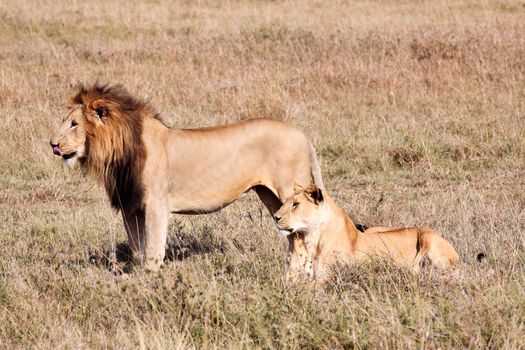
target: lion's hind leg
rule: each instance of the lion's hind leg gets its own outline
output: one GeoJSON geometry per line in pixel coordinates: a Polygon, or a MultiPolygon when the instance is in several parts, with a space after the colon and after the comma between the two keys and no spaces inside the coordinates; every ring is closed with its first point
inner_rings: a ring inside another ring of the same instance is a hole
{"type": "Polygon", "coordinates": [[[422,234],[420,239],[423,245],[422,250],[430,261],[431,265],[437,268],[444,273],[447,274],[455,270],[460,260],[458,254],[452,245],[438,234],[438,233],[432,230],[428,230],[422,234]]]}

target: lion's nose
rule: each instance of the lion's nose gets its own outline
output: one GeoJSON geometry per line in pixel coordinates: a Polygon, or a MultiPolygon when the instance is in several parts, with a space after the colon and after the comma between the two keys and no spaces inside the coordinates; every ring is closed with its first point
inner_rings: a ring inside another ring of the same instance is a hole
{"type": "Polygon", "coordinates": [[[53,154],[60,156],[62,155],[62,151],[60,149],[59,144],[52,143],[54,142],[51,139],[50,144],[51,145],[53,152],[53,154]]]}

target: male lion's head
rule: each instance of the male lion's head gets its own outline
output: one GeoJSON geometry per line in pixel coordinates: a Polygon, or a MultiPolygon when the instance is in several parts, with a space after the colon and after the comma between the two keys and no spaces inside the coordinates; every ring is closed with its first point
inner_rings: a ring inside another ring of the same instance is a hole
{"type": "Polygon", "coordinates": [[[140,177],[146,154],[141,135],[144,118],[156,117],[157,113],[145,102],[130,95],[125,88],[120,85],[107,85],[96,83],[90,86],[81,85],[76,89],[68,105],[70,109],[55,135],[50,141],[53,153],[63,158],[68,165],[73,166],[78,162],[91,174],[96,176],[103,180],[113,206],[117,208],[133,201],[140,203],[142,191],[140,177]]]}
{"type": "Polygon", "coordinates": [[[277,227],[282,235],[287,236],[291,234],[300,232],[307,233],[315,229],[319,224],[321,220],[321,206],[324,200],[322,191],[316,184],[311,184],[305,188],[296,186],[294,194],[289,197],[278,211],[274,215],[277,227]]]}
{"type": "Polygon", "coordinates": [[[61,157],[69,166],[74,166],[77,162],[77,160],[84,160],[86,156],[86,119],[82,110],[81,106],[75,106],[67,115],[64,119],[57,132],[50,142],[54,154],[61,157]]]}
{"type": "Polygon", "coordinates": [[[110,159],[121,160],[130,154],[130,149],[140,136],[144,116],[157,115],[146,103],[133,97],[120,85],[111,86],[96,83],[90,86],[81,85],[77,88],[68,104],[69,111],[55,135],[50,142],[54,154],[62,157],[68,165],[74,166],[79,160],[81,164],[89,165],[91,171],[100,172],[104,166],[108,165],[110,159]]]}

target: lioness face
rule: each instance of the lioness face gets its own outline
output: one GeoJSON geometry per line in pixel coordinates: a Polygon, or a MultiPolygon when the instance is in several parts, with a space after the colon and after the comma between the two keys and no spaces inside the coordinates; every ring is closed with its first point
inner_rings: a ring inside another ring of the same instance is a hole
{"type": "Polygon", "coordinates": [[[322,192],[316,185],[312,184],[305,188],[299,188],[293,195],[289,197],[279,210],[273,215],[278,229],[282,235],[287,236],[293,233],[300,232],[307,233],[315,229],[320,221],[320,205],[323,200],[322,192]]]}
{"type": "Polygon", "coordinates": [[[65,118],[54,137],[49,141],[54,154],[61,157],[71,167],[75,166],[78,160],[81,160],[85,158],[86,150],[86,120],[80,106],[76,106],[65,118]]]}

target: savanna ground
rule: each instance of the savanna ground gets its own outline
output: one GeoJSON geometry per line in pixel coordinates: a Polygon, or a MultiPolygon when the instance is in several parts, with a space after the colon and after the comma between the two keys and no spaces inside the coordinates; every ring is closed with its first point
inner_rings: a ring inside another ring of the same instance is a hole
{"type": "Polygon", "coordinates": [[[0,348],[156,348],[525,348],[525,163],[525,4],[520,1],[274,1],[140,1],[98,1],[82,2],[21,0],[0,2],[0,348]],[[358,222],[370,225],[428,225],[436,228],[455,245],[463,261],[463,277],[449,282],[425,273],[417,276],[383,262],[339,270],[329,286],[317,289],[284,283],[285,246],[260,202],[251,193],[215,215],[171,217],[168,262],[161,273],[125,272],[125,235],[119,215],[109,208],[103,189],[94,181],[64,167],[52,153],[47,141],[65,113],[63,103],[74,83],[94,80],[123,83],[135,94],[149,99],[174,127],[193,127],[218,124],[254,117],[280,118],[303,129],[316,145],[329,192],[358,222]],[[487,262],[478,265],[475,254],[486,251],[487,262]]]}

